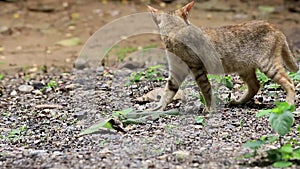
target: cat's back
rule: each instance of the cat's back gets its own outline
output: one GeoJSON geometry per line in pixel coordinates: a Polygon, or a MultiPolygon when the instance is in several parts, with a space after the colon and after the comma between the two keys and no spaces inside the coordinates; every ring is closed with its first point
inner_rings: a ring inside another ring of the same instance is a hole
{"type": "Polygon", "coordinates": [[[223,41],[230,41],[234,42],[239,39],[251,40],[251,42],[254,42],[257,38],[257,40],[264,36],[268,35],[268,34],[276,32],[278,29],[273,25],[265,21],[260,20],[258,21],[252,21],[239,24],[232,25],[228,25],[214,28],[201,27],[207,37],[214,42],[223,41]]]}
{"type": "Polygon", "coordinates": [[[274,46],[276,35],[279,32],[277,28],[271,24],[265,21],[251,21],[249,22],[233,25],[224,26],[215,28],[202,28],[204,34],[211,42],[219,54],[220,54],[223,65],[226,72],[234,72],[242,68],[249,67],[249,68],[258,66],[259,58],[268,56],[272,49],[272,46],[274,46]],[[235,63],[234,65],[231,63],[235,63]]]}

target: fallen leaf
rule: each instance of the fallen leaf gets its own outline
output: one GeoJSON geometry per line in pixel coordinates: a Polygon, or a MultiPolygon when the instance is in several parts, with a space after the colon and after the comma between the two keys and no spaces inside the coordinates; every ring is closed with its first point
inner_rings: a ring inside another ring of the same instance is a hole
{"type": "Polygon", "coordinates": [[[258,9],[259,11],[267,13],[271,13],[275,11],[275,8],[271,6],[259,6],[258,9]]]}
{"type": "Polygon", "coordinates": [[[80,44],[81,42],[80,38],[76,37],[75,38],[67,39],[62,40],[55,43],[56,45],[67,46],[75,46],[80,44]]]}
{"type": "Polygon", "coordinates": [[[79,13],[72,13],[71,16],[72,21],[73,20],[77,20],[79,17],[80,16],[79,13]]]}

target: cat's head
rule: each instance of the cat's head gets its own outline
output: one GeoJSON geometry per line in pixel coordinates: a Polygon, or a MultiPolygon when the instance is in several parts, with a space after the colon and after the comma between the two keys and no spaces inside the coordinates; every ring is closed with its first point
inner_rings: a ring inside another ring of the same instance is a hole
{"type": "Polygon", "coordinates": [[[162,21],[164,16],[166,16],[166,15],[179,17],[182,21],[188,25],[189,25],[188,16],[195,3],[193,1],[189,3],[181,8],[174,11],[168,12],[164,12],[157,9],[153,7],[149,6],[148,7],[152,14],[153,19],[156,24],[159,25],[162,21]]]}

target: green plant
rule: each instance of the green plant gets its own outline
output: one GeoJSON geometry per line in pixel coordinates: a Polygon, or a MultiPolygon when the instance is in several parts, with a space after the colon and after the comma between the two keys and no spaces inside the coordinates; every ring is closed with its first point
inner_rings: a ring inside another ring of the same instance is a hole
{"type": "Polygon", "coordinates": [[[40,68],[40,69],[43,73],[47,73],[47,66],[46,65],[42,65],[40,68]]]}
{"type": "Polygon", "coordinates": [[[99,143],[100,148],[101,147],[103,147],[107,144],[107,140],[101,140],[99,143]]]}
{"type": "Polygon", "coordinates": [[[151,45],[143,47],[143,51],[148,51],[152,49],[157,47],[156,43],[155,45],[154,43],[153,45],[151,45]]]}
{"type": "Polygon", "coordinates": [[[0,74],[0,79],[1,81],[4,77],[4,75],[2,74],[0,74]]]}
{"type": "Polygon", "coordinates": [[[211,74],[207,76],[209,80],[213,80],[216,81],[216,82],[221,84],[228,88],[230,90],[232,90],[234,86],[234,84],[233,84],[231,76],[225,75],[227,76],[215,75],[211,75],[211,74]]]}
{"type": "Polygon", "coordinates": [[[288,72],[290,73],[288,73],[291,79],[291,80],[296,81],[300,81],[300,69],[295,73],[288,72]]]}
{"type": "Polygon", "coordinates": [[[195,114],[194,118],[196,122],[196,124],[205,125],[206,123],[205,124],[205,120],[204,116],[196,116],[195,114]]]}
{"type": "Polygon", "coordinates": [[[263,86],[268,89],[275,89],[276,90],[280,88],[280,85],[279,85],[275,83],[273,83],[263,86]]]}
{"type": "Polygon", "coordinates": [[[173,129],[177,128],[177,126],[171,125],[167,125],[166,124],[165,129],[167,132],[172,132],[173,129]]]}
{"type": "Polygon", "coordinates": [[[204,97],[202,93],[199,95],[200,102],[204,105],[206,105],[206,102],[204,97]]]}
{"type": "Polygon", "coordinates": [[[122,61],[126,58],[127,54],[133,52],[137,50],[137,48],[135,47],[124,47],[126,48],[122,48],[118,50],[116,54],[117,54],[117,61],[122,61]]]}
{"type": "MultiPolygon", "coordinates": [[[[294,118],[292,113],[295,109],[295,105],[290,105],[285,102],[276,102],[276,107],[272,109],[262,110],[257,113],[256,117],[268,116],[271,127],[279,136],[275,135],[276,136],[263,136],[258,140],[253,141],[249,141],[242,146],[250,148],[253,150],[253,154],[248,153],[243,156],[246,158],[257,156],[257,150],[266,144],[277,142],[280,144],[278,148],[266,150],[268,161],[273,164],[273,167],[289,167],[295,162],[300,160],[300,147],[299,149],[300,144],[295,138],[285,139],[284,136],[290,132],[294,123],[294,118]]],[[[298,124],[297,130],[300,131],[300,128],[298,124]]]]}
{"type": "Polygon", "coordinates": [[[270,79],[263,73],[259,70],[257,68],[256,72],[257,78],[259,82],[261,85],[261,86],[268,82],[270,79]]]}
{"type": "Polygon", "coordinates": [[[58,83],[52,80],[48,82],[46,86],[40,89],[41,92],[43,92],[48,88],[54,90],[55,90],[55,89],[58,85],[56,84],[58,83]]]}
{"type": "Polygon", "coordinates": [[[7,138],[11,141],[15,141],[23,138],[28,127],[26,126],[20,126],[20,127],[16,129],[12,129],[8,134],[7,138]]]}
{"type": "Polygon", "coordinates": [[[51,81],[47,83],[47,87],[50,88],[55,89],[57,87],[57,83],[55,81],[51,80],[51,81]]]}
{"type": "Polygon", "coordinates": [[[136,72],[132,72],[128,79],[129,79],[129,83],[126,84],[129,85],[133,85],[131,84],[137,83],[137,84],[143,80],[150,82],[152,85],[152,82],[161,82],[163,80],[162,71],[161,72],[162,65],[155,65],[150,67],[144,71],[136,72]]]}

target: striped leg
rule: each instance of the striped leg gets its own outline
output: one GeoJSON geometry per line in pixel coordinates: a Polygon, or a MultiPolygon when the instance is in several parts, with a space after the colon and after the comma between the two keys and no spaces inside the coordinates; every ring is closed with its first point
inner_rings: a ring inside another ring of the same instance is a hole
{"type": "Polygon", "coordinates": [[[206,104],[205,112],[206,111],[215,111],[216,107],[215,103],[213,98],[211,85],[207,77],[207,75],[206,71],[200,68],[198,69],[194,69],[192,70],[193,74],[198,86],[200,89],[204,97],[206,104]]]}
{"type": "Polygon", "coordinates": [[[169,70],[169,76],[166,84],[164,93],[161,98],[159,105],[153,110],[161,110],[165,109],[168,103],[170,103],[177,92],[181,84],[189,73],[189,69],[185,63],[179,58],[171,53],[167,53],[168,58],[169,70]]]}

